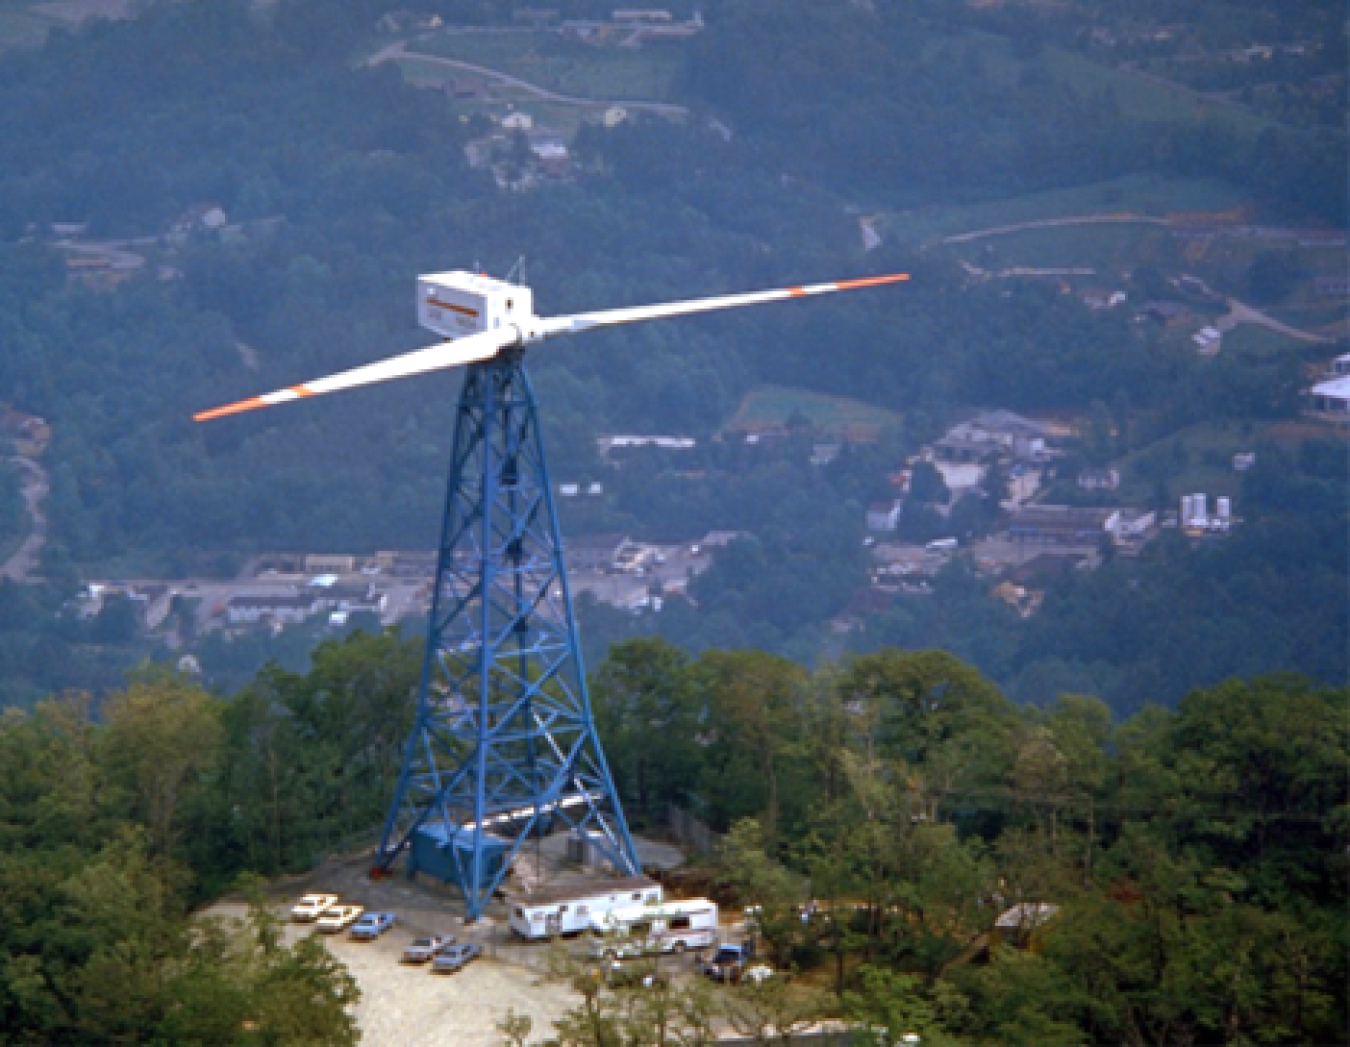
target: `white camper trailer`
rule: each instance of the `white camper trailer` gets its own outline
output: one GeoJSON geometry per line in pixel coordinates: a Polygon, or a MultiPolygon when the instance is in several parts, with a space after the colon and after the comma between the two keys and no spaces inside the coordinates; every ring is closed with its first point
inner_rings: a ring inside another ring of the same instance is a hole
{"type": "Polygon", "coordinates": [[[658,905],[662,899],[662,887],[647,877],[635,876],[604,883],[539,892],[529,895],[517,895],[509,899],[509,925],[513,932],[528,940],[542,940],[561,935],[575,934],[591,929],[593,918],[602,917],[615,909],[658,905]]]}
{"type": "Polygon", "coordinates": [[[592,918],[591,927],[593,935],[589,950],[592,958],[614,960],[652,953],[683,952],[687,949],[710,947],[718,942],[718,905],[705,898],[666,902],[653,906],[626,906],[592,918]]]}

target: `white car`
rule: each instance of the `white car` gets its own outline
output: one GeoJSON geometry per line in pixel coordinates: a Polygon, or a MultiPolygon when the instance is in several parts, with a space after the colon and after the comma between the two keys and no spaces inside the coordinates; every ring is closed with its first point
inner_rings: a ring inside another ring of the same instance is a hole
{"type": "Polygon", "coordinates": [[[320,932],[327,933],[336,933],[345,929],[355,922],[364,912],[364,906],[355,904],[339,904],[328,909],[318,920],[317,927],[320,932]]]}
{"type": "Polygon", "coordinates": [[[338,904],[339,895],[325,893],[308,893],[303,896],[291,911],[291,919],[300,922],[312,922],[322,916],[326,910],[338,904]]]}

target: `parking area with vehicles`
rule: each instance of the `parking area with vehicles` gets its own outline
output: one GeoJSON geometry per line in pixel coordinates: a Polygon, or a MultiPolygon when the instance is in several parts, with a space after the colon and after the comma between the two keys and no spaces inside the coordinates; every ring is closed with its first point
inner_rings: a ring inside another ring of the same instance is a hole
{"type": "MultiPolygon", "coordinates": [[[[313,874],[272,885],[267,892],[276,914],[284,920],[287,940],[315,934],[356,978],[361,994],[356,1013],[364,1045],[414,1047],[453,1043],[460,1047],[495,1047],[503,1041],[498,1025],[512,1011],[532,1019],[531,1043],[550,1036],[555,1021],[581,1001],[566,984],[545,979],[550,947],[549,943],[524,941],[509,928],[506,904],[495,901],[481,920],[466,925],[462,900],[453,889],[424,877],[412,882],[402,874],[371,880],[369,855],[328,862],[313,874]],[[367,915],[393,914],[394,925],[369,940],[354,939],[350,932],[319,934],[316,916],[297,921],[291,911],[306,892],[330,895],[329,905],[361,905],[367,915]],[[435,953],[447,946],[471,946],[466,959],[444,974],[434,973],[435,953]],[[425,955],[410,960],[404,956],[414,941],[425,941],[425,955]]],[[[691,950],[681,955],[669,953],[605,971],[596,963],[597,972],[617,986],[654,969],[662,981],[693,978],[711,950],[691,950]]],[[[589,940],[585,935],[563,939],[567,950],[581,963],[595,964],[588,954],[589,940]]],[[[211,915],[242,915],[242,901],[214,905],[211,915]]],[[[638,843],[644,862],[657,853],[638,843]]],[[[670,865],[680,861],[676,853],[663,856],[670,865]]]]}

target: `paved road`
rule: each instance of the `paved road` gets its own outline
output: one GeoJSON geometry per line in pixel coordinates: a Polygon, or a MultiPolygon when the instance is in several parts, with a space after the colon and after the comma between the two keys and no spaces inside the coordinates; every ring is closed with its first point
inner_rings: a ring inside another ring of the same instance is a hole
{"type": "Polygon", "coordinates": [[[972,276],[988,278],[1076,276],[1091,276],[1096,274],[1096,269],[1081,267],[1066,267],[1040,268],[1021,266],[1009,267],[997,270],[988,270],[962,260],[960,264],[965,271],[972,276]]]}
{"type": "Polygon", "coordinates": [[[1168,225],[1168,219],[1133,213],[1113,213],[1107,214],[1072,216],[1034,220],[987,228],[949,236],[942,239],[941,243],[962,243],[995,236],[1006,235],[1029,229],[1101,224],[1133,224],[1168,225]]]}
{"type": "Polygon", "coordinates": [[[1228,299],[1229,312],[1215,321],[1215,326],[1222,332],[1227,332],[1244,323],[1262,326],[1295,339],[1316,344],[1325,344],[1331,342],[1330,338],[1295,328],[1235,299],[1228,299]]]}
{"type": "Polygon", "coordinates": [[[689,113],[686,107],[671,104],[639,101],[594,99],[561,94],[500,71],[469,62],[416,52],[407,51],[407,41],[401,41],[383,48],[367,59],[366,65],[375,65],[407,58],[471,72],[490,78],[547,102],[601,109],[616,105],[631,110],[646,111],[665,116],[684,116],[689,113]]]}
{"type": "Polygon", "coordinates": [[[0,568],[0,576],[15,582],[26,582],[32,578],[47,538],[47,519],[42,505],[50,490],[50,479],[45,469],[33,459],[22,457],[13,457],[8,460],[22,470],[21,491],[30,520],[29,533],[20,547],[0,568]]]}

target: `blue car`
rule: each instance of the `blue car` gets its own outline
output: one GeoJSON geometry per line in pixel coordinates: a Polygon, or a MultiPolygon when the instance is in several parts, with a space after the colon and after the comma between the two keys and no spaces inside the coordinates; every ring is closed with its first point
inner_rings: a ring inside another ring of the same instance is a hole
{"type": "Polygon", "coordinates": [[[395,924],[396,918],[394,914],[389,912],[369,912],[361,916],[352,926],[349,933],[351,938],[361,940],[374,940],[395,924]]]}
{"type": "Polygon", "coordinates": [[[482,953],[482,947],[477,943],[471,942],[450,945],[438,952],[432,961],[431,969],[433,973],[453,973],[461,969],[482,953]]]}

